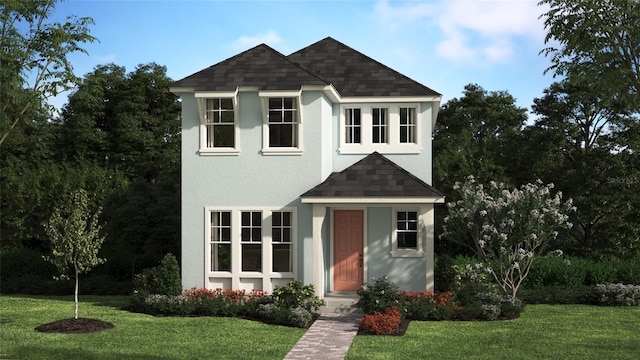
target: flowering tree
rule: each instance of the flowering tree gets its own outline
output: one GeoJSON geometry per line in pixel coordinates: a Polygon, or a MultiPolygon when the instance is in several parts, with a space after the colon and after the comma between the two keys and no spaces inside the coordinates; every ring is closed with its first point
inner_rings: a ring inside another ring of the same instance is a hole
{"type": "Polygon", "coordinates": [[[442,238],[446,238],[472,248],[478,259],[488,264],[488,270],[493,276],[501,289],[515,300],[518,289],[528,274],[532,263],[536,255],[543,250],[546,242],[557,237],[559,229],[572,227],[567,215],[574,209],[571,198],[563,203],[561,191],[552,196],[553,184],[543,185],[540,180],[535,184],[526,184],[519,189],[509,190],[501,183],[491,182],[489,188],[477,183],[471,175],[464,184],[456,183],[453,188],[461,193],[461,200],[448,204],[449,215],[444,218],[442,238]]]}

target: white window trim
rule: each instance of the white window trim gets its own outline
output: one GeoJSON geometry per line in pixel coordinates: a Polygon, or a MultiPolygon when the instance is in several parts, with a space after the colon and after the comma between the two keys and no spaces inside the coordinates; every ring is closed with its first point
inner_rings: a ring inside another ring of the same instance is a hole
{"type": "Polygon", "coordinates": [[[240,139],[238,90],[231,92],[196,92],[195,95],[197,102],[200,121],[200,129],[199,154],[203,156],[228,155],[238,155],[240,152],[240,139]],[[217,147],[211,148],[207,147],[205,113],[206,99],[219,99],[221,98],[231,98],[233,103],[234,113],[234,147],[217,147]]]}
{"type": "Polygon", "coordinates": [[[266,207],[262,206],[246,207],[212,206],[208,206],[204,209],[205,216],[204,253],[205,269],[204,273],[205,287],[209,285],[209,279],[213,278],[224,279],[231,279],[232,289],[240,289],[241,278],[262,278],[263,290],[270,291],[270,286],[273,279],[289,278],[296,279],[297,274],[297,240],[298,226],[297,207],[266,207]],[[241,264],[242,259],[241,224],[241,213],[248,211],[262,211],[262,272],[243,272],[241,264]],[[231,212],[231,271],[211,271],[211,215],[213,211],[231,212]],[[272,222],[271,218],[272,212],[291,212],[292,219],[291,240],[291,272],[273,272],[273,247],[271,226],[272,222]]]}
{"type": "Polygon", "coordinates": [[[391,253],[392,257],[421,257],[424,255],[423,244],[424,239],[423,238],[424,218],[425,209],[421,208],[399,207],[392,207],[392,246],[391,253]],[[397,213],[400,211],[413,211],[417,213],[417,249],[398,249],[397,224],[397,213]]]}
{"type": "Polygon", "coordinates": [[[302,90],[298,90],[294,91],[259,91],[259,97],[261,97],[263,118],[263,146],[261,151],[263,155],[302,155],[303,151],[303,123],[304,125],[302,110],[302,90]],[[298,130],[297,132],[298,140],[298,147],[270,147],[269,144],[268,102],[269,98],[278,98],[276,97],[295,98],[296,100],[297,109],[296,113],[298,130]]]}
{"type": "Polygon", "coordinates": [[[421,136],[423,119],[422,111],[420,103],[348,103],[340,105],[339,131],[340,137],[340,146],[339,150],[341,154],[369,154],[375,151],[384,154],[418,154],[422,152],[421,136]],[[415,108],[416,118],[416,143],[400,143],[400,108],[415,108]],[[361,143],[346,143],[346,121],[345,110],[350,108],[357,108],[361,109],[361,143]],[[388,126],[387,143],[373,143],[373,123],[372,108],[388,108],[388,126]]]}

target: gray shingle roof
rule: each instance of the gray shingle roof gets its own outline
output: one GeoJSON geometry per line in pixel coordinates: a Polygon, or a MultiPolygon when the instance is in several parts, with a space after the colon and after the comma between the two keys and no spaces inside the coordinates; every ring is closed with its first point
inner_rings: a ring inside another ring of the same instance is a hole
{"type": "Polygon", "coordinates": [[[296,63],[332,83],[341,96],[353,97],[360,96],[441,96],[437,92],[409,78],[369,57],[330,37],[328,37],[288,56],[290,60],[296,63]]]}
{"type": "Polygon", "coordinates": [[[354,97],[398,96],[440,96],[440,94],[355,50],[329,37],[328,37],[288,56],[287,57],[266,45],[262,44],[175,82],[171,87],[192,89],[196,91],[234,91],[237,86],[255,86],[262,90],[298,90],[303,85],[327,85],[331,83],[341,96],[354,97]]]}
{"type": "Polygon", "coordinates": [[[442,193],[402,168],[379,153],[374,152],[341,172],[332,173],[325,181],[301,195],[301,197],[340,197],[351,198],[374,197],[397,198],[420,197],[445,197],[442,193]]]}
{"type": "Polygon", "coordinates": [[[327,82],[288,60],[284,55],[266,45],[262,44],[175,82],[171,87],[186,88],[192,88],[196,91],[234,91],[237,86],[255,86],[262,90],[299,90],[302,84],[309,85],[327,85],[327,82]]]}

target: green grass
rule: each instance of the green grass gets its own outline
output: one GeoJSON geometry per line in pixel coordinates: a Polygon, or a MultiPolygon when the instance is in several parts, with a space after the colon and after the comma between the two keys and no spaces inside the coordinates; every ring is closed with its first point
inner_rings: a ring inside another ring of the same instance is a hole
{"type": "Polygon", "coordinates": [[[602,307],[575,305],[529,305],[518,319],[507,321],[479,322],[422,322],[412,321],[404,337],[384,336],[357,336],[350,349],[347,359],[468,359],[638,359],[640,352],[640,307],[602,307]]]}
{"type": "Polygon", "coordinates": [[[233,359],[282,359],[301,337],[305,330],[264,324],[259,322],[233,318],[203,317],[156,317],[119,310],[128,301],[128,297],[106,296],[80,296],[79,317],[100,319],[114,324],[115,328],[91,334],[46,334],[33,330],[36,326],[57,320],[73,317],[73,297],[0,296],[0,358],[21,359],[233,359]]]}

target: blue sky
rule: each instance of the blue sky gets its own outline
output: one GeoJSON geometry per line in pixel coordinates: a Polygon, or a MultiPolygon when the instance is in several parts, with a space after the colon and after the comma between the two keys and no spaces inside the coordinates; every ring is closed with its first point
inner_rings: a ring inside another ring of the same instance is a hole
{"type": "MultiPolygon", "coordinates": [[[[461,95],[465,84],[476,83],[491,91],[506,90],[516,98],[519,106],[529,109],[533,101],[555,80],[544,72],[551,62],[539,53],[544,46],[545,27],[538,17],[545,10],[537,6],[538,0],[440,0],[410,1],[375,0],[308,1],[280,0],[258,1],[184,0],[69,0],[57,5],[54,18],[60,21],[70,14],[92,17],[95,22],[90,33],[100,41],[86,46],[90,55],[76,54],[70,57],[76,74],[82,76],[93,70],[95,66],[112,62],[131,71],[138,65],[153,62],[166,66],[168,76],[177,80],[259,44],[264,43],[287,55],[328,36],[332,37],[431,88],[443,94],[443,102],[461,95]]],[[[58,106],[66,102],[66,96],[53,100],[58,106]]]]}

